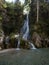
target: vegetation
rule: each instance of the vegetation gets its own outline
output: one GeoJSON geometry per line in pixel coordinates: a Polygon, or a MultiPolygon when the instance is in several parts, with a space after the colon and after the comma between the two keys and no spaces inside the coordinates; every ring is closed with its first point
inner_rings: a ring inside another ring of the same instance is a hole
{"type": "Polygon", "coordinates": [[[44,0],[42,1],[39,0],[39,5],[38,6],[39,6],[39,9],[38,10],[39,10],[38,15],[40,17],[38,18],[38,22],[37,22],[37,2],[34,1],[31,2],[30,6],[31,10],[30,10],[30,15],[29,15],[29,18],[30,18],[30,34],[31,34],[31,39],[35,42],[35,44],[38,44],[38,43],[40,44],[41,43],[41,46],[42,46],[42,43],[44,47],[49,46],[49,42],[48,42],[49,41],[49,2],[44,2],[44,0]],[[36,32],[36,36],[34,36],[34,33],[36,32]],[[35,38],[36,37],[36,40],[34,41],[33,38],[35,38]],[[36,43],[38,37],[38,42],[36,43]],[[39,36],[41,39],[39,40],[39,36]],[[33,36],[34,36],[34,37],[33,36]],[[36,36],[37,36],[37,37],[36,36]],[[42,40],[42,41],[41,41],[42,40]],[[40,42],[39,41],[40,41],[40,42]],[[46,42],[45,42],[46,41],[46,42]]]}
{"type": "MultiPolygon", "coordinates": [[[[23,23],[25,22],[23,22],[25,17],[23,13],[24,8],[27,7],[27,9],[29,5],[30,10],[29,15],[29,19],[30,33],[30,39],[33,43],[34,41],[35,46],[38,47],[49,47],[49,2],[47,2],[44,0],[32,0],[30,3],[30,0],[25,0],[25,2],[22,6],[21,3],[18,1],[14,3],[16,4],[12,3],[8,3],[2,0],[0,0],[0,30],[3,30],[4,32],[5,37],[8,36],[12,35],[13,36],[12,34],[16,34],[17,33],[18,34],[19,33],[20,35],[21,31],[20,33],[23,23]],[[38,18],[38,23],[37,20],[37,16],[38,18]],[[37,4],[38,6],[39,8],[37,8],[37,4]],[[38,9],[38,11],[36,10],[38,9]],[[38,13],[38,17],[37,15],[38,13]]],[[[27,41],[22,41],[23,43],[27,41]]],[[[22,42],[21,45],[23,46],[22,42]]],[[[12,44],[14,43],[13,41],[12,44]]]]}
{"type": "Polygon", "coordinates": [[[7,7],[5,9],[4,7],[3,17],[2,26],[6,36],[7,35],[8,35],[13,32],[15,33],[18,32],[19,34],[20,30],[20,29],[22,25],[23,17],[23,13],[22,15],[23,11],[23,6],[22,6],[18,3],[12,4],[14,3],[8,4],[10,3],[6,3],[7,7]],[[5,26],[5,24],[6,24],[6,25],[5,26]]]}

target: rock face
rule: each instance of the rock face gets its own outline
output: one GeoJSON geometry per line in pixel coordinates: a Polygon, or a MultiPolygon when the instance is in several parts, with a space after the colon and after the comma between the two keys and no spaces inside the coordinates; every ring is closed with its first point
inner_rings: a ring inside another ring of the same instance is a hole
{"type": "Polygon", "coordinates": [[[0,30],[0,49],[4,48],[3,47],[3,46],[4,34],[2,30],[0,30]]]}
{"type": "Polygon", "coordinates": [[[32,36],[32,39],[35,45],[35,46],[39,48],[40,47],[42,47],[41,40],[41,38],[38,33],[34,32],[32,36]]]}
{"type": "Polygon", "coordinates": [[[36,46],[37,47],[49,47],[49,42],[46,42],[48,41],[44,39],[48,38],[49,40],[49,17],[48,19],[49,15],[49,3],[47,2],[41,1],[39,0],[39,20],[37,24],[37,2],[36,2],[33,0],[32,1],[30,5],[30,12],[29,17],[30,23],[29,21],[30,27],[29,25],[30,29],[30,36],[31,34],[30,39],[32,39],[32,40],[36,46]]]}

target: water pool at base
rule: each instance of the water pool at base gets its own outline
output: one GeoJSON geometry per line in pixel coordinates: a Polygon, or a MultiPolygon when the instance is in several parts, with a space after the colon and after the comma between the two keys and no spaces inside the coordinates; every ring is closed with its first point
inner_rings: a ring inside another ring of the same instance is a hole
{"type": "Polygon", "coordinates": [[[27,50],[17,50],[9,51],[4,53],[0,53],[0,65],[49,65],[49,48],[41,48],[41,49],[27,50]]]}

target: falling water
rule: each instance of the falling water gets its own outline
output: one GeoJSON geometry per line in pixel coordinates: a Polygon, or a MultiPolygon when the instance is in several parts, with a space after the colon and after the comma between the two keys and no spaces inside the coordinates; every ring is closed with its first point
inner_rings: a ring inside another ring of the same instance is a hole
{"type": "Polygon", "coordinates": [[[33,43],[29,42],[30,45],[30,49],[36,49],[33,43]]]}
{"type": "Polygon", "coordinates": [[[18,39],[18,43],[17,48],[19,48],[20,44],[20,39],[18,39]]]}
{"type": "Polygon", "coordinates": [[[18,42],[16,50],[20,50],[19,45],[20,47],[20,38],[18,37],[20,37],[18,33],[16,36],[15,34],[15,38],[19,39],[18,40],[18,42]]]}
{"type": "MultiPolygon", "coordinates": [[[[24,24],[22,28],[22,31],[21,31],[23,34],[22,38],[25,40],[28,40],[29,34],[29,18],[27,13],[26,17],[26,21],[25,19],[24,24]]],[[[18,37],[18,42],[17,49],[15,50],[20,50],[19,45],[20,47],[20,40],[19,35],[15,37],[18,37]]],[[[33,43],[29,42],[30,48],[31,49],[36,49],[33,43]]]]}
{"type": "Polygon", "coordinates": [[[20,47],[20,39],[18,39],[18,44],[16,50],[20,50],[19,45],[20,47]]]}
{"type": "Polygon", "coordinates": [[[26,19],[24,23],[23,29],[25,33],[24,32],[23,39],[26,40],[27,40],[29,35],[29,22],[27,21],[29,21],[28,17],[28,13],[26,19]]]}
{"type": "MultiPolygon", "coordinates": [[[[27,20],[25,20],[23,28],[24,34],[23,33],[23,38],[24,40],[28,40],[29,34],[29,20],[28,13],[26,19],[27,20]]],[[[36,49],[34,45],[32,45],[34,44],[29,42],[29,45],[32,47],[29,49],[36,49]]]]}

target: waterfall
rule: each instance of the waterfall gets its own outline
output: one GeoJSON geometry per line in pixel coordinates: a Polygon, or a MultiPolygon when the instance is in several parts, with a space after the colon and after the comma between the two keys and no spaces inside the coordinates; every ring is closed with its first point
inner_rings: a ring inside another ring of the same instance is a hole
{"type": "Polygon", "coordinates": [[[16,50],[20,50],[19,45],[20,47],[20,35],[18,34],[14,36],[16,37],[15,38],[19,39],[18,40],[18,45],[16,42],[17,46],[16,50]]]}
{"type": "Polygon", "coordinates": [[[20,47],[20,39],[18,37],[18,44],[16,50],[20,50],[19,45],[20,47]]]}
{"type": "Polygon", "coordinates": [[[29,42],[30,45],[30,49],[36,49],[33,43],[29,42]]]}
{"type": "MultiPolygon", "coordinates": [[[[21,31],[23,33],[22,37],[24,40],[28,40],[29,34],[29,18],[27,13],[26,18],[24,21],[24,24],[21,31]]],[[[15,50],[20,50],[19,45],[20,47],[20,36],[19,35],[15,36],[18,37],[18,42],[17,49],[15,50]]],[[[33,43],[29,42],[27,43],[30,45],[30,49],[36,49],[33,43]]]]}
{"type": "MultiPolygon", "coordinates": [[[[24,40],[28,40],[29,34],[29,18],[27,13],[26,18],[25,22],[24,20],[23,30],[24,34],[23,32],[23,38],[24,40]]],[[[33,43],[29,42],[29,44],[31,48],[29,49],[36,49],[33,43]]]]}
{"type": "Polygon", "coordinates": [[[29,35],[29,22],[27,21],[29,21],[28,17],[28,13],[26,19],[24,23],[23,29],[25,33],[24,32],[23,39],[26,40],[27,40],[29,35]]]}

